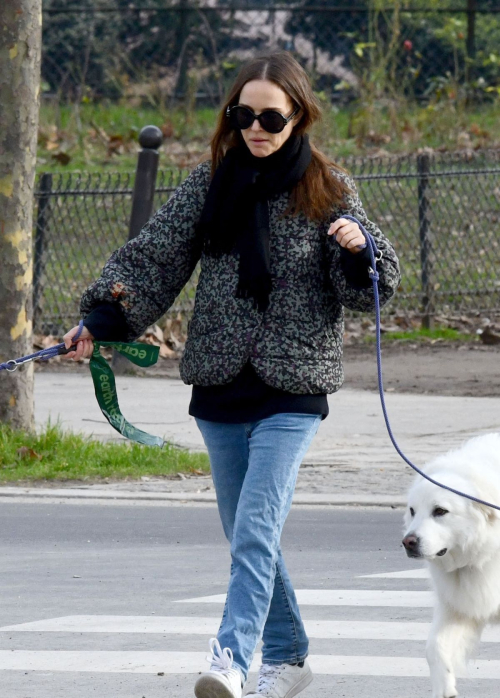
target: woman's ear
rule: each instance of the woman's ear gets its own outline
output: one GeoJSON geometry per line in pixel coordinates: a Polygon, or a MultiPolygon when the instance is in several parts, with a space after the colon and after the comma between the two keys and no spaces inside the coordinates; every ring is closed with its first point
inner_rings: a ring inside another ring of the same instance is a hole
{"type": "Polygon", "coordinates": [[[300,124],[302,120],[303,116],[303,110],[299,107],[299,112],[293,117],[292,121],[293,129],[296,129],[300,124]]]}

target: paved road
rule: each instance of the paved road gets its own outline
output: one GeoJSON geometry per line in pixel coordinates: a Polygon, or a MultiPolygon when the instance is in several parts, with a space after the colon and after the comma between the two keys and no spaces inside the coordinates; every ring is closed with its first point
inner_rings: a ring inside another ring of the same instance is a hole
{"type": "MultiPolygon", "coordinates": [[[[4,502],[0,503],[0,586],[3,594],[0,615],[0,693],[11,698],[76,698],[103,694],[115,698],[191,698],[197,672],[204,670],[208,640],[218,628],[229,565],[228,548],[223,538],[215,507],[113,502],[94,505],[81,500],[74,503],[4,502]]],[[[400,545],[401,513],[389,510],[293,509],[284,531],[283,545],[311,641],[310,652],[315,681],[302,695],[306,698],[402,698],[421,698],[431,695],[423,651],[432,602],[422,568],[405,557],[400,545]]],[[[470,678],[461,680],[462,695],[475,698],[495,698],[498,694],[500,632],[488,632],[470,678]]]]}

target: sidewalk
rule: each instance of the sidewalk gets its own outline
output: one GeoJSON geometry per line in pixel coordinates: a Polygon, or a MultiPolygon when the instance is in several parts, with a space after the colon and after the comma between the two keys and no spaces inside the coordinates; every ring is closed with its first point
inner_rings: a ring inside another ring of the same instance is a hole
{"type": "MultiPolygon", "coordinates": [[[[343,389],[329,397],[330,415],[322,423],[300,470],[294,504],[326,504],[403,506],[407,489],[414,473],[400,458],[391,444],[383,420],[378,393],[343,389]]],[[[500,429],[500,398],[449,397],[388,393],[387,404],[393,431],[404,453],[419,467],[427,460],[456,446],[471,436],[500,429]]],[[[155,378],[117,377],[117,386],[120,405],[124,416],[140,428],[163,437],[175,444],[193,450],[204,450],[204,445],[194,419],[187,414],[191,388],[176,379],[155,378]]],[[[90,374],[35,373],[35,412],[37,425],[59,420],[63,428],[91,435],[104,440],[122,440],[121,436],[111,428],[100,412],[94,393],[90,374]]],[[[210,477],[190,477],[173,479],[157,479],[62,488],[0,487],[0,496],[29,496],[59,498],[103,499],[215,502],[215,496],[210,477]]]]}

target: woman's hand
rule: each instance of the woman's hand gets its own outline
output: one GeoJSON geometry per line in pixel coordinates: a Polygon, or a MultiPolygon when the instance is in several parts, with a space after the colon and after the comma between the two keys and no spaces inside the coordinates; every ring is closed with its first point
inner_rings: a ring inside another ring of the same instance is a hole
{"type": "Polygon", "coordinates": [[[351,253],[356,254],[361,251],[360,247],[366,245],[366,240],[357,223],[341,217],[331,224],[327,235],[334,235],[337,242],[351,253]]]}
{"type": "MultiPolygon", "coordinates": [[[[83,358],[91,358],[94,348],[92,340],[95,338],[84,325],[80,337],[76,341],[77,349],[62,356],[77,361],[83,358]]],[[[77,333],[79,329],[79,326],[75,326],[65,334],[63,338],[66,348],[68,348],[74,343],[73,338],[77,333]]]]}

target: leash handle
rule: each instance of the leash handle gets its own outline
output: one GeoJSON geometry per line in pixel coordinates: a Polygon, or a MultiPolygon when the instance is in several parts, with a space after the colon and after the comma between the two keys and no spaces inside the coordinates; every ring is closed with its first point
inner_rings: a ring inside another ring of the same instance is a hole
{"type": "Polygon", "coordinates": [[[99,351],[100,346],[112,347],[138,366],[146,367],[156,363],[159,355],[159,347],[155,346],[137,343],[103,342],[94,340],[94,350],[90,360],[90,369],[97,401],[104,416],[112,427],[128,439],[145,445],[162,447],[166,444],[163,439],[139,429],[127,421],[120,411],[114,375],[110,365],[99,351]]]}
{"type": "Polygon", "coordinates": [[[500,511],[500,506],[481,499],[460,491],[435,480],[426,474],[409,460],[409,459],[401,450],[393,434],[389,419],[385,401],[385,397],[383,385],[382,365],[381,356],[380,301],[378,284],[379,282],[379,274],[377,271],[377,263],[382,257],[382,252],[378,250],[375,240],[359,220],[349,214],[341,216],[357,223],[366,239],[369,250],[371,262],[371,266],[369,269],[369,274],[372,281],[375,302],[376,332],[377,373],[379,394],[385,423],[389,437],[395,449],[400,456],[414,471],[433,484],[441,488],[480,504],[500,511]]]}
{"type": "MultiPolygon", "coordinates": [[[[138,443],[162,447],[166,444],[163,439],[152,435],[135,427],[125,419],[120,410],[113,371],[108,363],[100,353],[100,346],[107,346],[115,349],[135,364],[146,367],[156,363],[159,355],[159,347],[135,343],[109,342],[101,342],[93,340],[94,350],[89,363],[97,401],[103,414],[112,427],[125,437],[138,443]]],[[[4,369],[13,373],[22,364],[37,360],[47,360],[58,355],[64,355],[76,350],[78,340],[83,330],[83,320],[81,320],[77,331],[72,339],[72,345],[68,348],[62,343],[29,355],[0,364],[0,370],[4,369]]]]}
{"type": "MultiPolygon", "coordinates": [[[[75,343],[67,350],[63,342],[52,347],[47,348],[20,358],[10,360],[0,364],[0,370],[6,370],[11,373],[17,370],[20,365],[37,360],[47,360],[56,356],[66,354],[77,349],[75,343]]],[[[78,330],[73,339],[76,343],[82,332],[83,328],[83,320],[81,320],[79,324],[78,330]]]]}
{"type": "Polygon", "coordinates": [[[72,344],[69,348],[67,348],[63,345],[61,348],[60,344],[57,352],[57,355],[65,355],[77,349],[77,345],[76,344],[72,344]]]}

